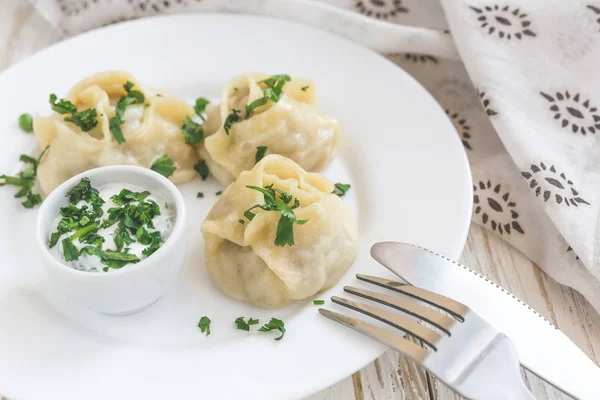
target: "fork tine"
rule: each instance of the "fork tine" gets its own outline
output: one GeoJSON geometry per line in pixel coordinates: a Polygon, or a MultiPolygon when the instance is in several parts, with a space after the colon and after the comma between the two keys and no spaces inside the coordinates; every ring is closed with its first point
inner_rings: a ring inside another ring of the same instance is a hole
{"type": "Polygon", "coordinates": [[[421,340],[437,351],[436,343],[443,337],[431,329],[412,320],[382,309],[378,307],[370,306],[335,296],[331,297],[332,302],[372,317],[387,324],[410,334],[421,340]]]}
{"type": "Polygon", "coordinates": [[[362,281],[374,284],[400,293],[414,298],[439,308],[449,313],[462,322],[464,322],[464,317],[469,309],[465,305],[447,297],[404,283],[389,280],[367,275],[357,274],[356,278],[362,281]]]}
{"type": "Polygon", "coordinates": [[[386,295],[380,293],[348,286],[344,286],[344,291],[388,306],[424,320],[429,323],[435,326],[449,335],[451,335],[449,330],[453,324],[457,323],[456,320],[441,313],[436,310],[428,308],[419,304],[407,300],[386,295]]]}
{"type": "Polygon", "coordinates": [[[382,343],[397,350],[403,354],[419,362],[423,363],[430,353],[425,349],[393,332],[383,328],[372,325],[361,320],[355,319],[319,307],[319,313],[324,316],[377,340],[382,343]]]}

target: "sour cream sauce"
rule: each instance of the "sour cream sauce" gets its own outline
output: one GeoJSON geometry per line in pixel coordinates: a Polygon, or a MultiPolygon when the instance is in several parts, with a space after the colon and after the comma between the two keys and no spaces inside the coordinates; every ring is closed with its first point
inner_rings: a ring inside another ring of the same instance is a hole
{"type": "MultiPolygon", "coordinates": [[[[103,272],[106,267],[96,255],[81,254],[78,260],[68,262],[64,260],[63,249],[61,243],[63,239],[71,236],[74,232],[70,232],[61,235],[56,246],[50,249],[51,254],[62,263],[77,270],[92,272],[103,272]]],[[[160,209],[160,215],[155,216],[152,221],[156,229],[148,229],[149,232],[159,231],[163,242],[165,243],[173,228],[175,216],[174,205],[168,204],[162,196],[152,193],[144,201],[152,200],[157,203],[160,209]]],[[[142,192],[147,189],[135,185],[119,183],[112,183],[96,187],[100,196],[105,202],[102,207],[103,213],[101,220],[103,221],[108,218],[108,209],[119,206],[111,200],[112,195],[117,195],[124,189],[128,189],[134,192],[142,192]]],[[[116,246],[113,236],[118,224],[115,224],[106,228],[99,228],[97,234],[104,238],[103,250],[115,250],[116,246]]],[[[141,261],[147,257],[141,252],[148,246],[140,244],[137,241],[126,246],[129,250],[128,253],[136,255],[141,261]]],[[[62,216],[59,214],[51,226],[50,234],[56,231],[62,216]]],[[[79,251],[85,244],[79,242],[79,239],[72,242],[79,251]]],[[[78,208],[89,203],[82,201],[76,204],[78,208]]],[[[126,268],[135,264],[131,263],[126,265],[122,268],[126,268]]],[[[108,268],[107,272],[116,271],[116,269],[108,268]]]]}

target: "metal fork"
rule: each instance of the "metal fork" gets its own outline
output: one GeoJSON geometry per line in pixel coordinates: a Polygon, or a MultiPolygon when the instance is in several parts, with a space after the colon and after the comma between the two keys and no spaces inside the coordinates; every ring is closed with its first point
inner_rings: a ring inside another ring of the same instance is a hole
{"type": "Polygon", "coordinates": [[[318,312],[329,318],[377,340],[391,347],[420,364],[443,382],[465,397],[476,400],[514,400],[535,399],[522,380],[516,351],[508,337],[494,328],[482,317],[461,303],[435,293],[406,284],[376,277],[359,274],[355,276],[360,280],[385,288],[428,304],[436,308],[431,308],[405,298],[348,286],[344,286],[344,292],[379,303],[418,318],[429,325],[422,324],[398,313],[335,296],[330,299],[335,303],[374,318],[419,339],[425,346],[421,346],[388,329],[321,308],[318,312]]]}

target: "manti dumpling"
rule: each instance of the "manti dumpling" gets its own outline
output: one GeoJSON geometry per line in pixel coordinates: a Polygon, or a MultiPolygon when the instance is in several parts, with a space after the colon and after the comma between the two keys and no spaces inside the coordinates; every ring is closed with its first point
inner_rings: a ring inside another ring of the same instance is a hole
{"type": "Polygon", "coordinates": [[[205,159],[212,174],[222,183],[226,185],[234,181],[242,171],[250,170],[254,164],[258,146],[267,146],[266,154],[279,154],[290,158],[307,171],[318,172],[329,164],[333,157],[339,134],[339,125],[337,120],[318,111],[316,105],[316,91],[314,83],[310,80],[293,78],[289,81],[284,82],[278,101],[269,100],[246,116],[246,107],[255,101],[265,97],[270,76],[262,73],[251,73],[234,78],[225,87],[218,107],[212,106],[207,109],[208,116],[204,127],[205,139],[204,146],[199,148],[200,155],[205,159]],[[240,119],[227,130],[223,127],[233,110],[238,110],[240,119]]]}
{"type": "Polygon", "coordinates": [[[236,181],[225,190],[208,215],[202,226],[202,231],[205,241],[205,253],[207,269],[218,286],[229,296],[265,308],[275,308],[284,306],[294,301],[307,298],[336,284],[356,258],[359,244],[359,239],[357,227],[348,209],[339,197],[332,193],[334,185],[320,174],[306,172],[291,160],[279,155],[268,155],[248,171],[242,172],[236,181]],[[280,220],[282,213],[275,210],[266,211],[258,207],[251,210],[254,215],[249,221],[247,210],[256,205],[267,201],[260,191],[246,187],[249,185],[274,191],[279,199],[288,196],[286,200],[292,208],[298,223],[293,224],[293,245],[276,245],[280,220]]]}
{"type": "Polygon", "coordinates": [[[181,132],[181,127],[185,117],[194,117],[194,109],[183,101],[145,87],[128,73],[117,71],[108,71],[92,75],[78,82],[67,94],[65,98],[79,110],[95,109],[97,114],[97,124],[91,129],[84,131],[79,125],[63,120],[70,115],[54,112],[49,116],[41,116],[34,119],[34,131],[42,148],[50,147],[43,163],[39,166],[38,177],[42,190],[47,193],[72,176],[96,167],[123,164],[140,166],[150,168],[155,160],[166,155],[172,160],[176,168],[170,179],[177,184],[191,179],[195,173],[193,167],[199,159],[196,148],[187,144],[181,132]],[[142,103],[128,105],[125,109],[120,127],[125,141],[119,144],[109,126],[110,117],[115,116],[116,106],[120,98],[128,94],[124,86],[128,81],[134,84],[132,89],[141,92],[144,98],[142,103]]]}

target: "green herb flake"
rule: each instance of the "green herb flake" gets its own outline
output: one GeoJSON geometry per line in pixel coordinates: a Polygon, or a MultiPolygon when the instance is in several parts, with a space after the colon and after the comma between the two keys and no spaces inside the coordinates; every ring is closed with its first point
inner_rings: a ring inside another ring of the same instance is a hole
{"type": "Polygon", "coordinates": [[[33,132],[33,118],[30,114],[24,113],[19,116],[18,122],[21,129],[25,132],[29,133],[33,132]]]}
{"type": "Polygon", "coordinates": [[[323,300],[314,300],[313,303],[315,305],[324,305],[325,303],[325,301],[323,300]]]}
{"type": "Polygon", "coordinates": [[[307,92],[305,91],[310,88],[309,87],[308,85],[301,88],[301,89],[303,92],[307,92]]]}
{"type": "Polygon", "coordinates": [[[211,102],[207,99],[202,97],[195,99],[195,102],[194,109],[197,115],[205,122],[205,118],[204,114],[207,106],[211,102]]]}
{"type": "Polygon", "coordinates": [[[257,146],[255,157],[255,164],[262,160],[266,154],[267,150],[267,146],[257,146]]]}
{"type": "Polygon", "coordinates": [[[66,238],[62,240],[63,255],[64,259],[68,262],[78,260],[79,256],[79,251],[70,238],[66,238]]]}
{"type": "Polygon", "coordinates": [[[237,329],[242,330],[248,331],[250,330],[250,326],[249,325],[244,319],[244,317],[239,317],[234,321],[237,329]]]}
{"type": "Polygon", "coordinates": [[[19,160],[26,164],[26,166],[17,176],[0,175],[0,186],[9,185],[15,186],[19,189],[15,195],[16,198],[26,198],[21,204],[26,208],[31,209],[42,202],[42,198],[41,195],[33,192],[35,185],[35,180],[37,175],[37,171],[39,166],[43,160],[45,155],[49,149],[48,145],[40,154],[37,159],[26,155],[21,155],[19,160]]]}
{"type": "Polygon", "coordinates": [[[121,144],[125,142],[125,139],[120,126],[124,123],[123,118],[126,109],[129,105],[136,104],[143,104],[145,100],[145,97],[142,92],[133,89],[134,84],[128,80],[123,86],[127,94],[126,96],[120,98],[115,109],[115,115],[109,121],[109,129],[118,143],[121,144]]]}
{"type": "Polygon", "coordinates": [[[64,121],[70,122],[79,127],[82,131],[87,132],[93,129],[98,125],[97,116],[97,111],[95,108],[91,108],[79,112],[75,112],[68,116],[64,118],[64,121]]]}
{"type": "Polygon", "coordinates": [[[240,116],[241,111],[236,109],[233,109],[229,115],[227,117],[224,123],[223,127],[227,135],[229,135],[230,131],[231,128],[233,124],[241,121],[242,119],[240,116]]]}
{"type": "Polygon", "coordinates": [[[281,340],[283,337],[286,331],[284,322],[280,320],[275,318],[271,318],[271,320],[266,324],[262,326],[259,330],[261,332],[266,332],[274,330],[278,330],[281,334],[282,335],[278,337],[273,340],[281,340]]]}
{"type": "Polygon", "coordinates": [[[197,194],[197,198],[203,198],[204,196],[203,192],[198,192],[197,194]]]}
{"type": "Polygon", "coordinates": [[[76,106],[70,101],[63,99],[58,100],[57,96],[54,94],[50,94],[49,101],[51,105],[52,110],[58,113],[63,114],[75,113],[77,110],[76,106]]]}
{"type": "Polygon", "coordinates": [[[259,208],[266,211],[274,211],[281,213],[276,229],[275,245],[278,246],[294,245],[294,237],[293,228],[294,224],[303,225],[309,220],[297,220],[293,210],[300,206],[298,199],[293,199],[292,195],[275,188],[271,184],[262,188],[255,186],[247,185],[246,187],[263,193],[263,204],[256,204],[245,211],[244,216],[251,221],[255,215],[252,210],[259,208]]]}
{"type": "Polygon", "coordinates": [[[218,190],[215,194],[216,196],[220,196],[222,193],[221,189],[219,192],[218,190]]]}
{"type": "Polygon", "coordinates": [[[201,177],[203,181],[206,180],[209,174],[209,169],[205,161],[206,160],[199,160],[194,166],[193,168],[198,172],[201,177]]]}
{"type": "Polygon", "coordinates": [[[341,197],[345,195],[347,191],[351,188],[351,184],[335,183],[335,187],[333,192],[332,193],[337,195],[341,197]]]}
{"type": "Polygon", "coordinates": [[[251,318],[248,321],[248,325],[254,325],[259,323],[259,319],[255,319],[251,318]]]}
{"type": "Polygon", "coordinates": [[[244,225],[245,223],[246,222],[242,219],[239,219],[238,222],[239,224],[244,225]]]}
{"type": "Polygon", "coordinates": [[[194,146],[200,144],[204,140],[203,127],[202,125],[196,123],[190,118],[187,115],[184,120],[183,124],[181,128],[184,138],[185,142],[189,145],[194,146]]]}
{"type": "Polygon", "coordinates": [[[203,334],[204,333],[206,332],[206,336],[209,336],[210,334],[210,325],[211,321],[208,317],[204,316],[199,320],[198,326],[203,334]]]}
{"type": "Polygon", "coordinates": [[[152,170],[168,178],[168,177],[172,176],[176,168],[173,162],[167,155],[163,155],[163,156],[159,158],[154,161],[151,167],[151,171],[152,170]]]}

